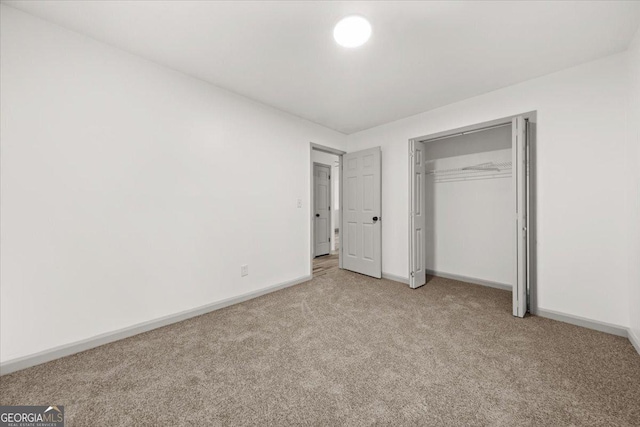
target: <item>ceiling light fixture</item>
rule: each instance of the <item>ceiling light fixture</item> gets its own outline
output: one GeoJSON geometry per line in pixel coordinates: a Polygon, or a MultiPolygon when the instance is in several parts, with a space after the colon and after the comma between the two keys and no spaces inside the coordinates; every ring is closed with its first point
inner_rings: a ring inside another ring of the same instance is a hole
{"type": "Polygon", "coordinates": [[[354,48],[362,45],[370,38],[372,30],[369,22],[364,17],[353,15],[344,18],[337,23],[333,31],[334,38],[339,45],[348,48],[354,48]]]}

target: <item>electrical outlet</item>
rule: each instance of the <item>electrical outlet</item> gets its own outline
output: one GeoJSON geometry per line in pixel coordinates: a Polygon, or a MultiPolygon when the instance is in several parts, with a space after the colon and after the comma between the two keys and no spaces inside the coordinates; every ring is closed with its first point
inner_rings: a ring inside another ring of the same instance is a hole
{"type": "Polygon", "coordinates": [[[249,273],[248,269],[248,265],[241,265],[241,276],[247,276],[249,273]]]}

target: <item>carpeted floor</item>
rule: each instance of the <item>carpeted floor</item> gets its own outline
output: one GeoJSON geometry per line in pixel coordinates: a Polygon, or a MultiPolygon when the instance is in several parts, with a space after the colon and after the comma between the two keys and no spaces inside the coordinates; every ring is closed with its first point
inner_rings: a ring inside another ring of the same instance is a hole
{"type": "Polygon", "coordinates": [[[511,293],[436,277],[417,291],[402,284],[337,270],[302,284],[199,317],[0,378],[0,403],[4,405],[27,404],[64,404],[68,426],[197,425],[447,425],[554,426],[581,425],[640,426],[640,354],[623,338],[537,317],[518,319],[511,317],[511,293]]]}

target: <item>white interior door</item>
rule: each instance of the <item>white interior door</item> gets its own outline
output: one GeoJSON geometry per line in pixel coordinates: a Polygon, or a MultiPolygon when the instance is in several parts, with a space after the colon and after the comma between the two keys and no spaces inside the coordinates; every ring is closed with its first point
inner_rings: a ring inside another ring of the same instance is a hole
{"type": "Polygon", "coordinates": [[[325,165],[314,163],[314,256],[326,255],[330,253],[331,219],[330,205],[331,201],[331,175],[331,168],[325,165]]]}
{"type": "Polygon", "coordinates": [[[528,257],[527,250],[527,212],[528,208],[527,179],[528,162],[527,153],[527,136],[525,120],[521,115],[512,119],[512,178],[515,191],[516,237],[516,247],[517,259],[514,284],[513,289],[513,315],[519,317],[524,317],[527,309],[527,261],[528,257]]]}
{"type": "Polygon", "coordinates": [[[343,158],[342,191],[342,223],[341,236],[343,255],[343,268],[356,272],[381,279],[381,155],[380,146],[362,151],[345,154],[343,158]]]}
{"type": "Polygon", "coordinates": [[[425,148],[424,143],[411,140],[410,145],[409,167],[410,191],[410,266],[409,284],[411,288],[416,288],[426,284],[426,271],[425,267],[426,259],[426,249],[425,232],[426,224],[425,201],[425,183],[426,165],[424,153],[425,148]]]}

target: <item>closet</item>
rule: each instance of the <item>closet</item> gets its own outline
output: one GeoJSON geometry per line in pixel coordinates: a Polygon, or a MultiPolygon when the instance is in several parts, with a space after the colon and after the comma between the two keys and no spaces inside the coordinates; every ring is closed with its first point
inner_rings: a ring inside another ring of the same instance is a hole
{"type": "Polygon", "coordinates": [[[530,261],[528,245],[529,171],[528,138],[529,118],[518,116],[461,130],[455,130],[410,141],[411,210],[410,241],[410,275],[411,287],[416,288],[428,282],[428,276],[439,276],[513,291],[513,314],[522,318],[527,309],[527,291],[530,261]]]}

